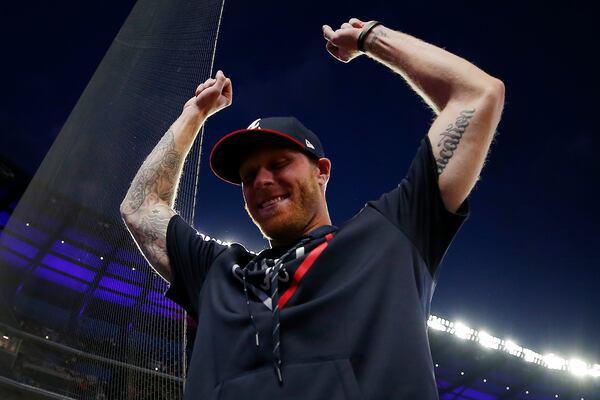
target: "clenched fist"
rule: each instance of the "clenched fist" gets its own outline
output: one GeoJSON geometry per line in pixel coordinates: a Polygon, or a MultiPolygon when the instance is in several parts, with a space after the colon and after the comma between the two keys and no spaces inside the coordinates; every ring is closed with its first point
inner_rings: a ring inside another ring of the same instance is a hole
{"type": "Polygon", "coordinates": [[[347,22],[342,24],[340,28],[334,31],[329,25],[323,25],[323,31],[324,37],[327,41],[326,46],[327,51],[334,57],[339,60],[346,63],[350,61],[361,54],[357,46],[358,38],[365,23],[356,18],[352,18],[347,22]]]}
{"type": "Polygon", "coordinates": [[[207,118],[224,108],[232,104],[232,99],[233,93],[231,80],[225,76],[223,72],[220,70],[216,73],[215,78],[210,78],[198,86],[195,92],[195,96],[188,100],[183,107],[184,111],[192,112],[207,118]]]}

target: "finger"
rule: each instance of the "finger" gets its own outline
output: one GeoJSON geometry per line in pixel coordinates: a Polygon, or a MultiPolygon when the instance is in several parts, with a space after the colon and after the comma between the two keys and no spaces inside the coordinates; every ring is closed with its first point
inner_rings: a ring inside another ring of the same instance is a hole
{"type": "Polygon", "coordinates": [[[349,21],[352,26],[356,28],[362,28],[365,24],[366,23],[356,18],[351,18],[349,21]]]}
{"type": "Polygon", "coordinates": [[[341,29],[351,29],[354,27],[349,23],[344,23],[341,25],[341,29]]]}
{"type": "Polygon", "coordinates": [[[326,45],[326,48],[327,50],[334,58],[339,59],[339,49],[334,45],[332,43],[328,41],[326,45]]]}
{"type": "Polygon", "coordinates": [[[217,80],[216,78],[215,87],[220,91],[218,92],[222,92],[226,82],[226,78],[222,71],[220,70],[219,70],[216,75],[217,80]]]}
{"type": "Polygon", "coordinates": [[[231,79],[227,78],[223,89],[223,96],[224,96],[228,99],[228,103],[231,104],[233,95],[233,91],[231,79]]]}
{"type": "Polygon", "coordinates": [[[328,25],[323,25],[322,30],[323,28],[323,32],[325,39],[329,41],[329,42],[333,41],[335,37],[335,33],[332,28],[328,25]]]}

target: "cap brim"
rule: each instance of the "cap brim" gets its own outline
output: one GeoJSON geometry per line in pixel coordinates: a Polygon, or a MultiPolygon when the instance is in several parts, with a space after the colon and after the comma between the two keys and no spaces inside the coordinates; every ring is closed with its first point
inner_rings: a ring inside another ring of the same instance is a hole
{"type": "Polygon", "coordinates": [[[304,150],[305,146],[296,139],[284,133],[274,130],[262,129],[243,129],[229,133],[218,141],[213,148],[210,155],[210,165],[213,172],[216,176],[229,183],[237,185],[241,185],[241,179],[239,173],[239,169],[245,157],[248,153],[266,145],[280,143],[284,146],[287,145],[298,146],[299,150],[304,150]]]}

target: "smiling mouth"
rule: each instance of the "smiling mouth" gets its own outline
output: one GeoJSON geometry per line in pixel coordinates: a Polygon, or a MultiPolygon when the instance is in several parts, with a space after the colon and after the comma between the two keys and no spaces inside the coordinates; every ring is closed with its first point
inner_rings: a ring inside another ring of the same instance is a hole
{"type": "Polygon", "coordinates": [[[279,196],[266,201],[259,205],[259,206],[260,209],[264,209],[274,205],[278,203],[283,200],[287,199],[289,197],[289,193],[285,195],[279,196]]]}

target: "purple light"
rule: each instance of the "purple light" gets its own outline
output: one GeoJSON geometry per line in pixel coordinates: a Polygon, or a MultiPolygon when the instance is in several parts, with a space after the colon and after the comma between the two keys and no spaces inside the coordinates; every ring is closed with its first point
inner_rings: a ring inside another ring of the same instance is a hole
{"type": "Polygon", "coordinates": [[[42,263],[57,270],[64,272],[70,275],[89,282],[93,281],[96,273],[83,267],[77,265],[54,255],[50,254],[46,254],[42,260],[42,263]]]}
{"type": "Polygon", "coordinates": [[[148,293],[147,298],[150,301],[160,305],[174,309],[179,310],[179,306],[159,292],[152,291],[148,293]]]}
{"type": "Polygon", "coordinates": [[[65,237],[72,241],[86,246],[97,250],[102,253],[106,253],[111,251],[112,247],[107,243],[101,240],[96,237],[80,231],[76,229],[72,228],[67,228],[64,232],[65,237]]]}
{"type": "Polygon", "coordinates": [[[174,319],[180,319],[184,315],[182,311],[172,311],[168,309],[147,304],[141,306],[141,310],[147,313],[154,314],[158,315],[162,317],[168,317],[174,319]]]}
{"type": "Polygon", "coordinates": [[[13,266],[13,267],[22,268],[28,265],[29,261],[7,250],[0,248],[0,257],[1,263],[13,266]]]}
{"type": "Polygon", "coordinates": [[[153,287],[159,291],[160,292],[164,292],[166,291],[168,287],[168,283],[162,278],[156,274],[153,274],[153,287]]]}
{"type": "Polygon", "coordinates": [[[111,278],[107,277],[103,277],[100,282],[99,285],[103,287],[107,288],[133,296],[137,297],[141,294],[142,288],[136,285],[129,284],[121,280],[111,278]]]}
{"type": "Polygon", "coordinates": [[[23,255],[29,258],[33,258],[37,254],[38,250],[37,248],[22,241],[16,238],[9,234],[4,230],[0,240],[0,244],[6,247],[10,248],[23,255]]]}
{"type": "Polygon", "coordinates": [[[136,264],[141,267],[142,266],[147,266],[148,262],[142,256],[139,251],[132,251],[124,249],[120,249],[116,254],[116,258],[122,261],[128,262],[136,264]]]}
{"type": "Polygon", "coordinates": [[[34,274],[39,277],[48,281],[56,283],[62,286],[65,286],[79,292],[83,292],[87,289],[88,285],[46,268],[40,266],[35,269],[34,274]]]}
{"type": "Polygon", "coordinates": [[[496,400],[497,397],[478,391],[473,389],[467,388],[462,393],[465,397],[474,399],[483,400],[496,400]]]}
{"type": "Polygon", "coordinates": [[[46,242],[48,235],[38,229],[31,226],[32,225],[27,225],[23,222],[13,217],[10,226],[10,230],[16,233],[20,236],[25,237],[38,245],[46,242]]]}
{"type": "Polygon", "coordinates": [[[437,385],[440,388],[446,388],[451,385],[450,384],[448,381],[437,378],[436,377],[437,385]]]}
{"type": "Polygon", "coordinates": [[[138,282],[143,284],[147,279],[147,273],[144,272],[137,269],[132,271],[132,268],[115,262],[111,262],[107,268],[107,272],[124,278],[138,282]]]}
{"type": "Polygon", "coordinates": [[[135,304],[135,300],[130,298],[101,289],[96,289],[94,292],[94,297],[107,301],[129,307],[133,306],[135,304]]]}
{"type": "Polygon", "coordinates": [[[2,227],[6,226],[7,223],[11,215],[4,211],[1,211],[0,214],[0,226],[2,227]]]}
{"type": "Polygon", "coordinates": [[[95,268],[99,268],[103,262],[100,257],[87,251],[72,245],[67,242],[63,243],[59,240],[52,245],[51,250],[57,253],[61,254],[70,258],[86,264],[95,268]]]}

